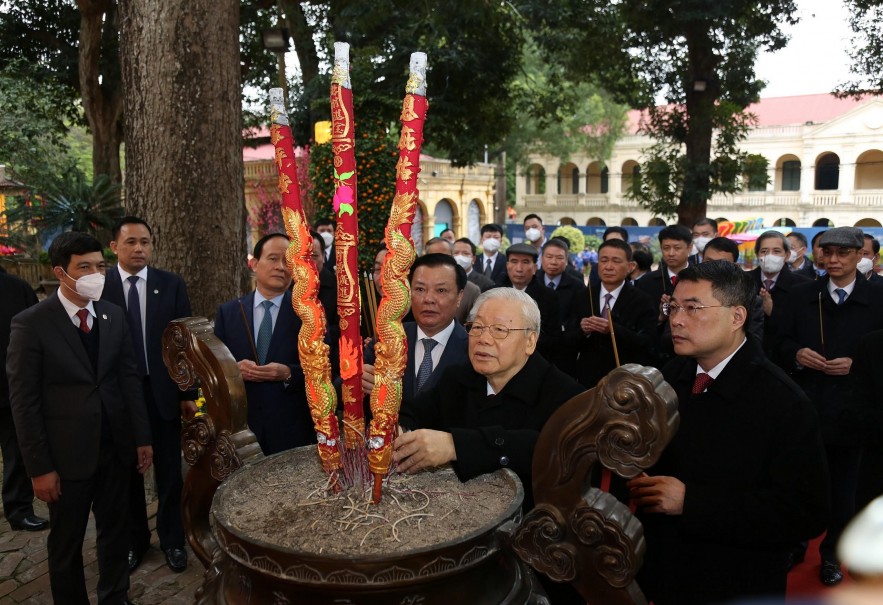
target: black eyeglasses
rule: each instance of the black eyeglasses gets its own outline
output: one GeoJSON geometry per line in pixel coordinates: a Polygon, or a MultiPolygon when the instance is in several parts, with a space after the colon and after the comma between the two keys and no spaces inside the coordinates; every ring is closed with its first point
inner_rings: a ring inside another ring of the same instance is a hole
{"type": "Polygon", "coordinates": [[[733,305],[680,305],[672,303],[665,303],[662,307],[663,314],[668,317],[674,316],[681,312],[685,312],[689,317],[694,317],[698,314],[700,310],[708,308],[719,308],[730,307],[733,305]]]}
{"type": "Polygon", "coordinates": [[[465,324],[464,327],[469,336],[477,338],[481,336],[486,329],[490,331],[490,335],[497,340],[502,340],[508,337],[509,333],[512,331],[535,331],[531,328],[510,328],[506,326],[498,324],[487,326],[470,322],[465,324]]]}

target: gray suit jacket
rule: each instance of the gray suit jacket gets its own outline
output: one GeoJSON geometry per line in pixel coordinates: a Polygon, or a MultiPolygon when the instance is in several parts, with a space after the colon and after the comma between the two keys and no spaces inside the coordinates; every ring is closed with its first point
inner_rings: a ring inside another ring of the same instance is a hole
{"type": "Polygon", "coordinates": [[[55,471],[65,480],[82,480],[90,478],[97,468],[101,440],[102,414],[106,412],[115,451],[123,463],[135,465],[136,447],[150,444],[150,431],[135,359],[124,311],[115,305],[101,301],[94,303],[99,329],[98,369],[94,370],[76,328],[68,316],[56,294],[17,315],[12,321],[9,354],[7,360],[11,407],[28,476],[35,477],[55,471]]]}

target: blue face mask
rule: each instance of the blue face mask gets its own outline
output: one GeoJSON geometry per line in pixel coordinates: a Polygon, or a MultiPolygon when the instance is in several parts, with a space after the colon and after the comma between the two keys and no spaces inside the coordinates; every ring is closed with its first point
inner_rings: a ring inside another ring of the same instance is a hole
{"type": "Polygon", "coordinates": [[[826,270],[822,269],[815,269],[816,272],[819,277],[823,277],[827,274],[826,270]]]}

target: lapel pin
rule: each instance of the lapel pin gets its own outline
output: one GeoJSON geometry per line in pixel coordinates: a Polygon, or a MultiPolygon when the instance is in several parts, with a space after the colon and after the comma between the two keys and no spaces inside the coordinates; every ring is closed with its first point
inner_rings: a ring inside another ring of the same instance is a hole
{"type": "Polygon", "coordinates": [[[106,314],[102,314],[102,318],[107,321],[108,317],[106,314]]]}
{"type": "Polygon", "coordinates": [[[156,294],[160,293],[159,292],[159,290],[158,289],[154,289],[153,293],[156,294]]]}

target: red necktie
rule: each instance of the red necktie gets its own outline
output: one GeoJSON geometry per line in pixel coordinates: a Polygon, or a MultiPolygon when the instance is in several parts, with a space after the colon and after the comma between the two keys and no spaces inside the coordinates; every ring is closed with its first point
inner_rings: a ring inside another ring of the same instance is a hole
{"type": "Polygon", "coordinates": [[[678,279],[679,278],[675,275],[671,277],[671,283],[673,287],[676,286],[678,279]]]}
{"type": "Polygon", "coordinates": [[[88,325],[87,319],[89,314],[88,310],[84,308],[79,310],[76,314],[79,318],[80,322],[79,329],[87,334],[90,333],[90,328],[88,325]]]}
{"type": "Polygon", "coordinates": [[[696,375],[696,377],[691,392],[692,395],[697,395],[703,393],[715,380],[709,375],[705,373],[700,373],[696,375]]]}

